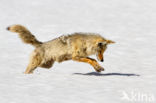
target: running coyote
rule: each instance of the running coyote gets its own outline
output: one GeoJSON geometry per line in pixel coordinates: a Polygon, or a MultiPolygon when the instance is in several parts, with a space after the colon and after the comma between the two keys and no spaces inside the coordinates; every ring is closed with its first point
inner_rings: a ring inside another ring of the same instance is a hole
{"type": "Polygon", "coordinates": [[[104,68],[100,66],[96,60],[88,57],[88,56],[96,54],[97,58],[102,62],[104,61],[103,57],[103,53],[104,53],[106,49],[108,44],[116,43],[114,41],[110,40],[108,40],[104,38],[98,34],[90,33],[76,33],[69,35],[61,36],[57,38],[50,41],[44,42],[38,41],[35,37],[35,36],[31,34],[31,33],[28,29],[21,25],[12,25],[7,28],[9,31],[18,33],[23,42],[29,44],[33,45],[35,48],[36,49],[32,52],[29,63],[25,72],[25,74],[28,74],[33,73],[34,70],[38,67],[49,68],[53,65],[55,61],[60,62],[66,61],[67,60],[71,60],[71,59],[75,61],[88,63],[88,64],[92,65],[97,72],[105,71],[104,70],[104,68]]]}

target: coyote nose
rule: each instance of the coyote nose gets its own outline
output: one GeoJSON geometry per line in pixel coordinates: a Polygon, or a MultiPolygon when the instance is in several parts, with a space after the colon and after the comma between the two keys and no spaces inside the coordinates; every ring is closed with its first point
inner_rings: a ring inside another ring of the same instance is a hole
{"type": "Polygon", "coordinates": [[[102,58],[101,62],[105,61],[103,60],[102,58]]]}
{"type": "Polygon", "coordinates": [[[8,30],[10,30],[10,27],[5,28],[8,30]]]}

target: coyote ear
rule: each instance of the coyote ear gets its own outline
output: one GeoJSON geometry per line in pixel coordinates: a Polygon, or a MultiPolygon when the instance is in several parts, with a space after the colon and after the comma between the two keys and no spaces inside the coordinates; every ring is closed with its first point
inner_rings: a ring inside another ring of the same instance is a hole
{"type": "Polygon", "coordinates": [[[107,45],[108,44],[111,44],[116,43],[114,41],[110,40],[106,40],[107,45]]]}

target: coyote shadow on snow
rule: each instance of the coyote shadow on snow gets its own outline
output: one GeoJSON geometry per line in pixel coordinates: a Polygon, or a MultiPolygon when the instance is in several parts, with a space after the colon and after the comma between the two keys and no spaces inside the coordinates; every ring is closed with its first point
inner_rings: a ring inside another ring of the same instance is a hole
{"type": "Polygon", "coordinates": [[[74,73],[72,74],[78,75],[82,75],[95,76],[141,76],[139,74],[129,73],[101,73],[95,72],[91,72],[89,73],[74,73]]]}

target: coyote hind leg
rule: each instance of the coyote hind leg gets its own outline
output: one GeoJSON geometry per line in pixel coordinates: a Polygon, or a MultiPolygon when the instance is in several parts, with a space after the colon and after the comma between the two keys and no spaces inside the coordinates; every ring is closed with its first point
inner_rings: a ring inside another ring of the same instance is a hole
{"type": "Polygon", "coordinates": [[[32,56],[26,70],[24,73],[26,74],[30,74],[33,73],[34,70],[40,65],[41,61],[40,54],[39,56],[36,52],[35,55],[32,56]]]}
{"type": "Polygon", "coordinates": [[[54,60],[50,60],[42,64],[40,64],[40,67],[47,69],[49,69],[53,66],[54,62],[54,60]]]}

